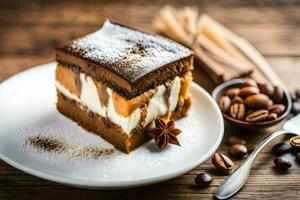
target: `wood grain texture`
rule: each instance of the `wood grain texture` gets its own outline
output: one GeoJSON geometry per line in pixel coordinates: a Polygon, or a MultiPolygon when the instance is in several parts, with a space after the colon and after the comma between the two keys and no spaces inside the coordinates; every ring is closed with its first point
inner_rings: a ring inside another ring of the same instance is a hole
{"type": "MultiPolygon", "coordinates": [[[[163,4],[170,3],[178,6],[183,5],[192,5],[207,13],[237,33],[245,37],[265,55],[273,68],[288,87],[292,90],[299,87],[300,65],[300,40],[298,36],[300,32],[300,5],[291,1],[207,1],[166,1],[152,0],[150,5],[143,1],[91,1],[87,2],[75,1],[28,1],[18,1],[13,0],[0,2],[0,82],[17,73],[36,65],[52,61],[54,57],[53,47],[63,42],[83,35],[97,29],[106,17],[116,21],[146,30],[151,31],[151,21],[153,16],[163,4]]],[[[46,181],[26,174],[0,161],[0,199],[126,199],[208,199],[212,199],[215,188],[226,178],[214,170],[209,159],[203,164],[190,172],[173,180],[150,186],[127,190],[115,191],[99,191],[73,188],[46,181]],[[201,172],[208,172],[213,175],[214,181],[210,187],[203,189],[194,186],[194,177],[201,172]]],[[[293,167],[285,173],[279,172],[273,168],[273,156],[270,152],[271,144],[265,148],[256,161],[249,179],[245,187],[232,199],[298,199],[300,194],[300,165],[294,162],[291,155],[286,155],[293,161],[293,167]]],[[[263,138],[268,133],[253,133],[226,127],[226,137],[231,134],[238,134],[248,138],[249,142],[254,143],[263,138]]],[[[206,76],[196,68],[193,79],[209,91],[215,87],[206,76]]],[[[223,141],[219,151],[226,152],[228,147],[223,141]]],[[[237,167],[241,161],[235,161],[237,167]]],[[[280,138],[276,141],[284,140],[280,138]]]]}

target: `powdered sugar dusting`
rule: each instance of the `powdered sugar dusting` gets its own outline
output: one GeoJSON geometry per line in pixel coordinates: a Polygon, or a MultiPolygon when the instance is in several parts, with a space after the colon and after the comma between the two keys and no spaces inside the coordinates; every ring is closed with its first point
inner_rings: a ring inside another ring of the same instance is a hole
{"type": "Polygon", "coordinates": [[[74,41],[69,45],[69,50],[79,54],[86,59],[94,61],[104,67],[108,67],[113,71],[121,76],[127,75],[132,79],[137,79],[154,70],[160,67],[190,55],[191,51],[179,44],[162,37],[148,34],[116,24],[106,21],[101,29],[84,37],[74,41]]]}

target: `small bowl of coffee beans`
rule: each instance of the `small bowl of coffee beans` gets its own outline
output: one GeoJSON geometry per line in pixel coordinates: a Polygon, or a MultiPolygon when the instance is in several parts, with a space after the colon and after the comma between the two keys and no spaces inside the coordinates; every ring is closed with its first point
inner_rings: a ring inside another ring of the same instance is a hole
{"type": "Polygon", "coordinates": [[[223,116],[226,122],[237,127],[249,129],[264,129],[275,125],[287,117],[291,109],[292,102],[289,93],[281,87],[273,85],[269,83],[261,84],[252,79],[235,79],[219,85],[214,90],[212,94],[213,97],[217,102],[223,114],[223,116]]]}

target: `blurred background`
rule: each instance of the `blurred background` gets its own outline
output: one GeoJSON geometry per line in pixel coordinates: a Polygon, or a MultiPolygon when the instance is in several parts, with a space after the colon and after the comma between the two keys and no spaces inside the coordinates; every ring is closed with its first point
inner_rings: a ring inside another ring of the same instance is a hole
{"type": "Polygon", "coordinates": [[[106,18],[138,28],[148,31],[153,31],[152,22],[154,15],[166,4],[177,6],[193,6],[208,14],[238,34],[246,38],[266,57],[275,70],[292,90],[297,86],[296,80],[284,76],[284,73],[287,69],[292,73],[300,74],[300,62],[299,58],[300,54],[300,41],[299,37],[300,29],[300,1],[284,0],[279,1],[273,0],[254,1],[236,0],[229,0],[225,1],[219,0],[214,1],[202,0],[193,0],[187,1],[181,0],[171,1],[153,0],[149,1],[145,0],[136,1],[116,0],[100,0],[82,1],[76,0],[68,1],[56,0],[58,1],[26,0],[21,1],[13,0],[0,1],[0,81],[4,80],[15,73],[33,66],[55,60],[53,47],[67,41],[84,35],[98,29],[106,18]]]}

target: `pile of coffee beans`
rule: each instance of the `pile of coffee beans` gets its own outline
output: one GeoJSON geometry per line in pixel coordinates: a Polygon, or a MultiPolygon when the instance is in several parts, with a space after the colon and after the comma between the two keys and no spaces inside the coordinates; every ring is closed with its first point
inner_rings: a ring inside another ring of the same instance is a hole
{"type": "Polygon", "coordinates": [[[218,102],[220,108],[222,112],[232,118],[242,121],[250,122],[254,123],[274,120],[284,113],[286,106],[283,102],[284,96],[284,91],[281,87],[275,86],[269,83],[264,84],[260,84],[253,80],[251,79],[245,81],[240,87],[236,87],[230,88],[224,91],[218,102]]]}

